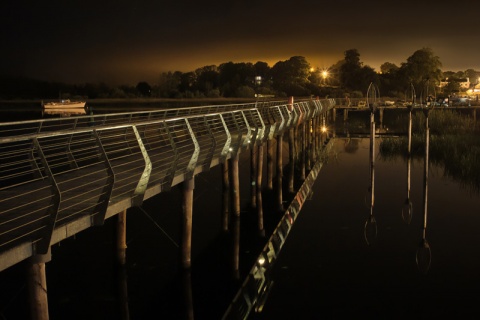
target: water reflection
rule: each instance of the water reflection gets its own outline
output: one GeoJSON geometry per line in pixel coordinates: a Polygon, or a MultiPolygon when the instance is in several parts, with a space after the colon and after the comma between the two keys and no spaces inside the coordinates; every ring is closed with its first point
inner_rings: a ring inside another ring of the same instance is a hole
{"type": "Polygon", "coordinates": [[[413,205],[410,197],[411,179],[411,166],[412,156],[411,152],[412,138],[412,106],[409,106],[408,109],[409,112],[408,129],[407,156],[407,187],[406,198],[402,210],[402,218],[408,225],[411,222],[413,213],[413,205]]]}
{"type": "Polygon", "coordinates": [[[428,192],[429,160],[429,147],[430,135],[428,120],[429,112],[430,110],[426,109],[425,112],[426,119],[425,120],[425,149],[423,186],[424,186],[423,194],[424,206],[424,211],[422,231],[422,239],[417,250],[416,257],[417,265],[421,273],[425,274],[429,271],[431,263],[431,251],[430,246],[426,238],[427,219],[428,205],[428,192]]]}

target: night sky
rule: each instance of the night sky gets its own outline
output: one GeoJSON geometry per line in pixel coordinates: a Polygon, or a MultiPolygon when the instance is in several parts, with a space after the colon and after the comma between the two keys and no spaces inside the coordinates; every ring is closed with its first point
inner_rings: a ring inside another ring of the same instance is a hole
{"type": "Polygon", "coordinates": [[[480,0],[435,1],[419,0],[387,1],[374,1],[336,0],[332,1],[306,0],[285,1],[281,0],[188,0],[67,0],[39,1],[3,0],[0,5],[1,62],[0,73],[52,81],[61,81],[73,83],[102,82],[117,84],[134,84],[140,81],[155,82],[162,71],[177,71],[188,72],[207,65],[219,65],[225,62],[249,62],[266,61],[270,66],[294,56],[304,56],[313,67],[326,68],[343,59],[345,50],[357,49],[362,62],[378,71],[381,63],[390,62],[399,65],[420,48],[430,47],[443,64],[443,71],[463,71],[470,68],[480,71],[480,0]]]}

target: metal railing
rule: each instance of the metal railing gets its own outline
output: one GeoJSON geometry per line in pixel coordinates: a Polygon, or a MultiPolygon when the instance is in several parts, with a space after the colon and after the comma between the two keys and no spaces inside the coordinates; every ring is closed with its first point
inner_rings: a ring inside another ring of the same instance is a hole
{"type": "Polygon", "coordinates": [[[0,271],[26,256],[47,252],[50,245],[60,239],[52,237],[55,230],[65,228],[60,240],[73,234],[86,228],[75,227],[75,222],[81,220],[85,226],[102,225],[109,211],[111,216],[131,206],[139,206],[147,198],[171,188],[175,180],[182,181],[223,162],[232,155],[250,146],[271,139],[287,130],[332,108],[335,104],[334,99],[299,101],[290,106],[287,102],[202,107],[76,117],[0,124],[0,258],[0,271]],[[26,251],[22,256],[12,252],[21,245],[26,251]],[[3,259],[7,252],[15,258],[3,259]]]}

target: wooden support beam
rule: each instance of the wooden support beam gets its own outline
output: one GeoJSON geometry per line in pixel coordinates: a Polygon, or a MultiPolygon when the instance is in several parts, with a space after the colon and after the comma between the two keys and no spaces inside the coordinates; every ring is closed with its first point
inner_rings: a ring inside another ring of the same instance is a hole
{"type": "Polygon", "coordinates": [[[193,177],[183,182],[183,208],[182,231],[182,267],[186,269],[191,268],[191,251],[192,229],[193,203],[194,177],[193,177]]]}

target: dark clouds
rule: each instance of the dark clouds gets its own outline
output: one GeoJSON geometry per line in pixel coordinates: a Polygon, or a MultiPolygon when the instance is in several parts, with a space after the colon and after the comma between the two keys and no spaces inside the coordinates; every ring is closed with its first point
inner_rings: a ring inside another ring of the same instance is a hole
{"type": "Polygon", "coordinates": [[[421,1],[318,1],[308,0],[286,1],[237,0],[229,1],[188,1],[184,0],[140,1],[109,0],[95,1],[7,1],[0,4],[0,16],[2,55],[0,72],[58,81],[135,83],[141,80],[153,81],[161,71],[190,71],[201,66],[231,61],[248,62],[265,61],[272,65],[276,62],[297,55],[305,56],[313,66],[327,67],[343,58],[343,51],[353,48],[357,48],[364,63],[378,69],[380,64],[387,61],[399,64],[420,48],[430,46],[443,63],[445,70],[480,69],[477,16],[480,11],[480,4],[466,0],[455,1],[454,5],[421,1]]]}

